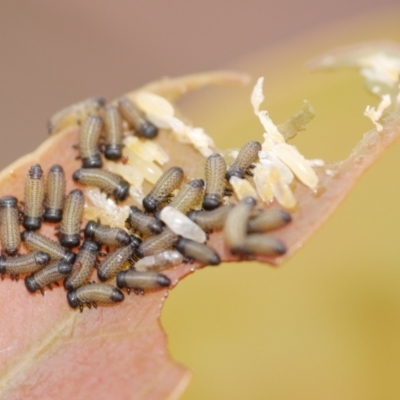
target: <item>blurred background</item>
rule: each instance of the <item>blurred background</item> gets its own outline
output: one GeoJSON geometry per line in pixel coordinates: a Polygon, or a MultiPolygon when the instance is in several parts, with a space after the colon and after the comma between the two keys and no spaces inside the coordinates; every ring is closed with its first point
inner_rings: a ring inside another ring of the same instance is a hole
{"type": "MultiPolygon", "coordinates": [[[[45,139],[47,118],[57,110],[92,95],[101,94],[110,99],[154,79],[212,69],[232,68],[251,73],[252,77],[265,76],[266,106],[275,122],[282,122],[300,109],[303,99],[308,99],[316,109],[317,118],[294,142],[307,157],[334,161],[344,158],[371,124],[362,114],[367,104],[375,105],[377,101],[365,92],[361,78],[352,70],[330,74],[311,74],[302,67],[308,59],[333,47],[362,41],[386,38],[400,40],[398,0],[306,1],[215,1],[189,2],[181,0],[162,1],[51,1],[19,2],[2,0],[0,14],[1,168],[38,146],[45,139]]],[[[253,263],[227,264],[217,268],[206,268],[186,278],[171,293],[165,305],[162,323],[168,334],[170,350],[174,358],[191,369],[195,375],[182,399],[400,399],[398,379],[400,372],[400,280],[399,213],[400,195],[397,172],[400,168],[400,147],[397,143],[363,178],[347,201],[313,239],[291,260],[279,268],[253,263]]],[[[240,147],[248,138],[261,139],[262,133],[249,105],[250,87],[244,88],[214,88],[191,95],[179,103],[196,124],[205,127],[220,147],[240,147]]]]}

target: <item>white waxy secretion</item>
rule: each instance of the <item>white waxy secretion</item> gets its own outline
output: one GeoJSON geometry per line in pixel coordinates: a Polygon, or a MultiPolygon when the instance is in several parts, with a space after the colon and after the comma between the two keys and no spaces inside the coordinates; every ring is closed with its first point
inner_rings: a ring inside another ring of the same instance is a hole
{"type": "Polygon", "coordinates": [[[204,243],[206,240],[206,235],[204,231],[196,224],[185,215],[171,206],[165,206],[161,211],[160,215],[160,219],[175,233],[185,238],[193,240],[200,243],[204,243]]]}
{"type": "Polygon", "coordinates": [[[169,267],[171,267],[182,263],[183,259],[183,255],[175,250],[168,250],[161,253],[155,255],[147,256],[139,260],[135,264],[135,270],[140,271],[155,271],[157,272],[169,267]]]}

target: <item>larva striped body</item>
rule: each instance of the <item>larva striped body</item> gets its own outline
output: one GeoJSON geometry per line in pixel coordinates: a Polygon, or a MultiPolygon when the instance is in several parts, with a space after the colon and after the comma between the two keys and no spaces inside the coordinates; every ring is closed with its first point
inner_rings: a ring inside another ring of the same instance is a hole
{"type": "Polygon", "coordinates": [[[145,209],[149,212],[153,212],[163,203],[168,199],[171,194],[181,183],[184,175],[183,170],[179,167],[172,167],[163,173],[147,196],[143,200],[143,205],[145,209]]]}
{"type": "Polygon", "coordinates": [[[81,127],[81,131],[79,139],[79,149],[83,168],[101,168],[102,164],[102,161],[99,149],[99,140],[103,125],[102,120],[99,116],[93,115],[89,115],[85,120],[81,127]]]}
{"type": "Polygon", "coordinates": [[[144,256],[154,255],[162,252],[173,246],[178,240],[179,236],[174,233],[171,229],[165,228],[162,233],[150,237],[145,240],[140,244],[138,248],[137,253],[140,257],[146,257],[144,256]]]}
{"type": "Polygon", "coordinates": [[[45,183],[41,166],[39,164],[35,164],[30,167],[25,183],[24,196],[24,217],[23,224],[26,229],[31,230],[36,230],[40,228],[43,214],[43,207],[45,192],[45,183]]]}
{"type": "Polygon", "coordinates": [[[229,213],[232,209],[234,207],[230,205],[221,206],[211,211],[198,210],[194,210],[189,212],[188,217],[202,228],[206,232],[213,232],[211,231],[222,229],[222,228],[229,213]]]}
{"type": "Polygon", "coordinates": [[[226,185],[225,175],[226,173],[226,163],[223,157],[220,154],[216,153],[208,157],[206,161],[205,170],[205,180],[206,186],[205,193],[202,205],[205,210],[211,210],[216,208],[220,206],[222,202],[223,196],[225,195],[226,185]]]}
{"type": "Polygon", "coordinates": [[[292,219],[290,214],[284,210],[280,209],[268,209],[270,210],[265,210],[250,218],[248,222],[247,229],[248,233],[263,232],[271,230],[276,229],[289,223],[292,219]]]}
{"type": "Polygon", "coordinates": [[[179,265],[183,260],[182,254],[175,250],[168,250],[161,253],[155,255],[147,256],[139,260],[135,263],[134,267],[136,271],[153,271],[157,272],[165,269],[172,266],[179,265]]]}
{"type": "Polygon", "coordinates": [[[51,284],[59,281],[63,279],[69,275],[72,271],[72,265],[66,261],[60,260],[61,261],[56,261],[33,274],[26,277],[25,280],[25,285],[28,291],[33,293],[39,289],[44,296],[44,288],[47,287],[51,288],[51,284]]]}
{"type": "Polygon", "coordinates": [[[21,239],[20,235],[18,217],[18,201],[16,197],[10,196],[5,196],[0,199],[0,240],[2,248],[6,254],[13,255],[17,253],[19,248],[21,239]]]}
{"type": "Polygon", "coordinates": [[[218,265],[221,261],[219,256],[215,250],[205,244],[196,242],[189,239],[181,238],[175,246],[176,249],[184,255],[184,256],[198,261],[205,265],[218,265]]]}
{"type": "Polygon", "coordinates": [[[80,169],[74,172],[73,177],[74,181],[86,186],[93,186],[97,187],[101,190],[114,197],[116,201],[120,201],[124,200],[128,196],[130,184],[120,176],[109,171],[100,169],[80,169]]]}
{"type": "Polygon", "coordinates": [[[238,252],[236,253],[244,255],[263,255],[268,256],[281,255],[285,254],[287,250],[285,244],[279,239],[272,235],[268,234],[250,234],[246,236],[246,237],[238,252]]]}
{"type": "Polygon", "coordinates": [[[82,219],[84,206],[84,197],[83,193],[80,189],[72,190],[65,200],[63,215],[61,223],[60,234],[60,243],[64,246],[70,248],[78,246],[80,242],[80,227],[82,219]]]}
{"type": "Polygon", "coordinates": [[[49,263],[50,259],[50,255],[46,253],[42,252],[35,252],[7,258],[3,256],[0,257],[0,273],[3,277],[6,273],[10,275],[12,279],[18,280],[20,274],[30,274],[35,272],[41,269],[49,263]]]}
{"type": "Polygon", "coordinates": [[[118,228],[112,228],[108,226],[102,225],[93,221],[89,221],[86,226],[84,232],[85,238],[93,240],[103,245],[116,247],[128,245],[131,241],[131,237],[125,230],[118,228]]]}
{"type": "Polygon", "coordinates": [[[51,167],[48,174],[47,181],[47,191],[45,201],[45,211],[43,217],[45,221],[52,222],[57,222],[61,221],[62,217],[64,202],[66,183],[64,171],[61,166],[56,164],[51,167]]]}
{"type": "Polygon", "coordinates": [[[175,208],[184,214],[186,214],[198,204],[200,203],[203,196],[205,182],[201,179],[196,179],[189,182],[185,185],[181,189],[174,198],[168,205],[175,208]]]}
{"type": "Polygon", "coordinates": [[[81,312],[83,311],[83,306],[87,305],[90,309],[93,305],[96,309],[98,303],[105,304],[116,303],[120,302],[124,300],[124,295],[120,290],[113,286],[108,284],[100,283],[91,283],[80,287],[75,290],[72,290],[67,293],[67,299],[69,304],[71,308],[75,308],[79,307],[81,312]]]}
{"type": "Polygon", "coordinates": [[[62,260],[66,262],[71,264],[75,261],[76,257],[75,253],[62,247],[60,243],[52,240],[46,236],[36,232],[29,231],[25,231],[21,233],[21,238],[28,249],[33,252],[37,251],[41,251],[49,254],[52,261],[62,260]]]}
{"type": "Polygon", "coordinates": [[[170,286],[171,282],[169,278],[165,275],[150,271],[145,272],[137,271],[130,269],[131,270],[122,271],[118,273],[117,278],[117,286],[121,289],[126,287],[129,294],[132,288],[136,294],[144,294],[144,291],[149,290],[154,290],[159,289],[170,286]]]}
{"type": "Polygon", "coordinates": [[[243,179],[246,174],[252,176],[252,174],[249,170],[252,164],[257,158],[258,154],[262,147],[260,143],[256,141],[250,141],[243,146],[233,164],[231,165],[226,173],[226,179],[229,180],[233,176],[243,179]]]}
{"type": "Polygon", "coordinates": [[[118,107],[120,112],[122,116],[134,130],[137,136],[143,137],[148,139],[152,139],[156,137],[158,133],[158,128],[153,124],[145,119],[144,115],[136,106],[136,105],[126,98],[121,98],[118,102],[118,107]]]}
{"type": "Polygon", "coordinates": [[[123,131],[121,115],[116,107],[110,104],[105,107],[104,113],[105,135],[105,145],[104,154],[107,159],[112,160],[119,160],[122,156],[122,143],[123,131]]]}
{"type": "Polygon", "coordinates": [[[99,246],[96,242],[90,241],[84,241],[78,252],[75,262],[73,266],[73,270],[70,276],[66,279],[64,283],[64,287],[68,290],[75,289],[85,284],[89,279],[96,262],[99,248],[99,246]]]}
{"type": "Polygon", "coordinates": [[[134,206],[130,206],[130,213],[127,221],[129,225],[132,229],[137,231],[144,236],[148,236],[153,234],[157,234],[162,232],[163,228],[161,221],[152,216],[146,214],[138,208],[134,206]]]}

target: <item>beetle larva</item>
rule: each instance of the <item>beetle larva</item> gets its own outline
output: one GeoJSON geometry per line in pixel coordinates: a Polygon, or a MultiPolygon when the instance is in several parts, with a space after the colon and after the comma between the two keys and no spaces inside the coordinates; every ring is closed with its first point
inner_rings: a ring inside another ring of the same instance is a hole
{"type": "Polygon", "coordinates": [[[83,185],[89,186],[93,186],[97,187],[108,194],[113,196],[116,201],[122,201],[128,196],[130,184],[120,176],[109,171],[100,169],[80,169],[75,171],[73,175],[73,179],[77,182],[83,185]]]}
{"type": "Polygon", "coordinates": [[[72,274],[66,279],[64,283],[64,287],[68,290],[75,289],[85,284],[89,279],[96,262],[99,248],[99,245],[95,242],[86,240],[83,243],[78,252],[73,268],[72,274]]]}
{"type": "Polygon", "coordinates": [[[221,263],[220,258],[216,251],[209,246],[205,244],[196,242],[185,238],[180,238],[175,247],[176,249],[184,255],[184,256],[198,261],[205,265],[217,265],[221,263]]]}
{"type": "Polygon", "coordinates": [[[211,210],[216,208],[220,206],[224,195],[226,190],[226,182],[225,178],[226,170],[226,164],[224,158],[220,154],[216,153],[208,157],[206,161],[205,172],[205,178],[206,186],[205,193],[202,205],[205,210],[211,210]]]}
{"type": "Polygon", "coordinates": [[[257,255],[267,255],[265,256],[281,255],[285,254],[287,250],[285,244],[281,240],[270,234],[250,234],[246,236],[246,237],[241,246],[237,252],[238,254],[257,255]]]}
{"type": "Polygon", "coordinates": [[[64,209],[61,223],[60,234],[60,243],[64,246],[70,248],[78,246],[80,242],[80,226],[81,224],[84,206],[84,197],[83,193],[80,189],[72,190],[65,200],[64,209]]]}
{"type": "Polygon", "coordinates": [[[228,214],[232,210],[233,206],[230,205],[221,206],[211,211],[198,210],[194,210],[189,212],[188,217],[202,228],[206,232],[211,232],[215,230],[222,229],[228,214]]]}
{"type": "Polygon", "coordinates": [[[72,265],[64,260],[59,260],[61,261],[56,261],[33,274],[26,277],[25,282],[26,287],[29,292],[33,293],[38,290],[44,295],[44,288],[47,287],[52,288],[51,284],[56,283],[61,280],[68,276],[72,271],[72,265]]]}
{"type": "Polygon", "coordinates": [[[40,229],[43,212],[43,206],[45,191],[45,185],[42,168],[39,164],[35,164],[30,167],[25,183],[24,196],[24,217],[23,224],[26,229],[31,230],[35,230],[40,229]]]}
{"type": "Polygon", "coordinates": [[[261,144],[256,141],[251,141],[243,146],[233,164],[231,165],[226,173],[226,179],[229,180],[233,176],[243,179],[246,174],[252,176],[252,174],[249,170],[251,167],[253,162],[258,156],[259,151],[261,151],[261,144]]]}
{"type": "Polygon", "coordinates": [[[89,115],[85,120],[81,128],[81,132],[79,138],[79,144],[80,156],[82,160],[82,164],[83,168],[101,168],[102,164],[102,161],[99,149],[99,142],[100,134],[102,130],[103,123],[101,118],[97,116],[93,115],[89,115]]]}
{"type": "Polygon", "coordinates": [[[196,204],[200,203],[203,195],[204,188],[205,182],[201,179],[196,179],[191,181],[184,185],[174,198],[169,204],[170,207],[174,207],[182,213],[187,214],[196,204]]]}
{"type": "Polygon", "coordinates": [[[107,159],[112,160],[119,160],[122,156],[122,141],[123,131],[121,115],[116,107],[110,104],[105,107],[104,117],[105,131],[105,145],[104,154],[107,159]]]}
{"type": "Polygon", "coordinates": [[[133,229],[137,231],[144,236],[148,236],[153,234],[157,234],[162,232],[163,228],[161,221],[152,216],[147,215],[142,211],[138,208],[134,206],[130,206],[130,213],[127,221],[129,226],[133,229]]]}
{"type": "Polygon", "coordinates": [[[80,125],[87,116],[92,114],[97,115],[105,104],[105,99],[102,97],[91,97],[73,105],[61,110],[53,115],[50,119],[48,125],[48,129],[50,134],[58,133],[63,129],[73,125],[80,125]]]}
{"type": "Polygon", "coordinates": [[[86,226],[84,232],[85,238],[91,239],[103,245],[117,247],[126,245],[131,242],[131,236],[127,232],[122,229],[118,228],[112,228],[109,226],[102,225],[93,221],[89,221],[86,226]]]}
{"type": "Polygon", "coordinates": [[[52,222],[57,222],[61,221],[64,202],[66,183],[64,171],[61,166],[56,164],[51,167],[47,179],[47,192],[45,202],[45,211],[43,217],[45,221],[52,222]]]}
{"type": "Polygon", "coordinates": [[[39,270],[48,264],[50,260],[50,255],[46,253],[42,252],[35,252],[7,258],[3,256],[0,257],[0,273],[3,277],[6,273],[10,275],[12,279],[18,280],[20,274],[30,274],[35,272],[39,270]]]}
{"type": "Polygon", "coordinates": [[[119,272],[117,276],[117,285],[120,289],[127,288],[128,295],[132,288],[136,294],[144,294],[144,291],[149,290],[154,290],[163,288],[171,285],[171,281],[167,276],[151,271],[141,272],[143,271],[136,271],[132,269],[127,270],[119,272]]]}
{"type": "Polygon", "coordinates": [[[66,262],[71,264],[75,261],[76,255],[75,253],[62,247],[60,243],[52,240],[46,236],[36,232],[29,231],[25,231],[21,233],[21,237],[26,247],[31,251],[41,251],[49,254],[52,261],[62,260],[66,262]]]}
{"type": "Polygon", "coordinates": [[[132,242],[126,246],[115,249],[115,250],[107,255],[101,262],[98,267],[97,273],[99,280],[103,282],[113,277],[122,269],[124,265],[134,254],[140,243],[136,240],[132,240],[132,242]]]}
{"type": "Polygon", "coordinates": [[[292,219],[290,214],[284,210],[280,209],[269,209],[265,210],[250,218],[248,222],[247,229],[248,233],[263,232],[275,229],[285,225],[290,222],[292,219]]]}
{"type": "Polygon", "coordinates": [[[251,197],[245,197],[234,207],[228,215],[225,222],[223,231],[226,243],[232,254],[241,254],[243,250],[242,248],[247,232],[247,225],[250,214],[253,208],[256,204],[256,200],[251,197]]]}
{"type": "Polygon", "coordinates": [[[102,283],[91,283],[80,287],[75,290],[72,290],[67,293],[67,299],[69,304],[71,308],[75,308],[79,307],[81,312],[83,311],[83,306],[87,305],[90,309],[93,305],[96,309],[98,303],[102,304],[116,303],[120,302],[124,300],[124,295],[120,290],[113,286],[108,284],[102,283]]]}
{"type": "Polygon", "coordinates": [[[153,212],[164,202],[169,198],[171,194],[181,183],[184,175],[183,170],[179,167],[172,167],[163,173],[147,196],[143,200],[143,205],[145,209],[149,212],[153,212]]]}
{"type": "Polygon", "coordinates": [[[170,267],[178,265],[183,262],[183,258],[182,254],[175,250],[168,250],[158,254],[145,257],[139,260],[135,263],[134,267],[136,271],[155,271],[157,272],[170,267]]]}
{"type": "Polygon", "coordinates": [[[151,236],[142,242],[139,246],[137,250],[137,254],[141,257],[158,254],[164,251],[175,244],[178,240],[179,236],[174,233],[171,229],[165,228],[162,233],[157,235],[151,236]]]}
{"type": "Polygon", "coordinates": [[[19,248],[21,239],[20,236],[18,217],[18,201],[16,197],[10,196],[5,196],[0,199],[0,239],[2,247],[6,254],[11,255],[16,254],[19,248]]]}
{"type": "Polygon", "coordinates": [[[153,124],[145,119],[143,114],[129,99],[125,98],[121,98],[118,102],[118,107],[120,112],[122,116],[134,130],[137,135],[148,139],[152,139],[156,137],[158,133],[158,128],[153,124]]]}

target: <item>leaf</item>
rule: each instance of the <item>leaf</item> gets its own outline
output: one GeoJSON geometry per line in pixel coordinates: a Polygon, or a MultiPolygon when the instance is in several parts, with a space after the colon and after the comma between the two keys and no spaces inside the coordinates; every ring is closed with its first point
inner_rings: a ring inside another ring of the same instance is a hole
{"type": "MultiPolygon", "coordinates": [[[[45,296],[27,294],[20,285],[6,278],[0,297],[5,306],[1,350],[2,370],[0,381],[0,390],[4,398],[33,398],[69,398],[78,392],[81,398],[107,398],[111,394],[119,398],[141,398],[152,399],[175,398],[187,383],[189,376],[187,371],[169,360],[165,347],[165,335],[160,328],[158,319],[166,291],[149,294],[143,297],[132,296],[117,307],[102,307],[95,311],[81,313],[68,309],[63,289],[46,292],[45,296]]],[[[293,223],[277,233],[287,244],[289,251],[284,257],[276,258],[259,257],[259,260],[277,263],[292,255],[323,222],[346,196],[357,179],[400,134],[398,111],[394,110],[385,120],[383,132],[370,131],[345,161],[326,165],[317,169],[321,184],[316,194],[298,184],[294,192],[299,205],[293,214],[293,223]]],[[[68,177],[81,165],[75,159],[76,151],[70,146],[77,142],[78,128],[72,127],[50,138],[35,152],[14,163],[0,174],[0,195],[12,194],[22,199],[23,184],[28,167],[34,162],[39,162],[46,171],[54,162],[64,165],[68,177]]],[[[204,159],[188,145],[173,143],[164,131],[158,139],[172,159],[165,167],[178,164],[195,177],[204,159]]],[[[211,235],[210,243],[226,261],[237,260],[226,249],[221,232],[211,235]]],[[[167,272],[174,283],[198,267],[194,265],[181,265],[167,272]]],[[[49,235],[54,235],[54,227],[44,226],[42,232],[49,235]]],[[[69,179],[67,190],[75,186],[69,179]]]]}

